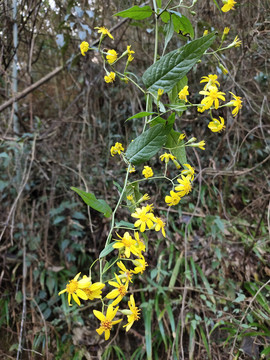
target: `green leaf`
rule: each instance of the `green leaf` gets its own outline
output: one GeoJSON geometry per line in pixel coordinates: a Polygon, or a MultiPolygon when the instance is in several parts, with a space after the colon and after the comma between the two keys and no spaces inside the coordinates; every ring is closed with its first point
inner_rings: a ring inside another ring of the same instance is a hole
{"type": "Polygon", "coordinates": [[[170,17],[169,21],[168,22],[164,27],[165,33],[166,31],[165,37],[165,41],[164,45],[163,54],[164,54],[168,44],[172,37],[174,32],[174,27],[172,18],[170,17]]]}
{"type": "Polygon", "coordinates": [[[133,119],[138,119],[144,117],[151,116],[149,115],[154,115],[157,113],[153,112],[140,112],[128,118],[126,121],[133,119]]]}
{"type": "Polygon", "coordinates": [[[215,34],[214,32],[208,35],[192,41],[181,48],[173,51],[167,54],[147,69],[144,73],[142,77],[143,82],[150,92],[154,91],[155,93],[160,88],[164,89],[165,93],[169,91],[177,84],[180,79],[184,77],[199,60],[205,52],[211,45],[215,39],[215,34]]]}
{"type": "Polygon", "coordinates": [[[173,22],[174,30],[174,31],[178,33],[180,32],[184,35],[189,34],[192,39],[194,38],[194,30],[192,25],[189,19],[180,13],[172,10],[167,10],[161,14],[161,18],[164,23],[166,23],[170,20],[170,16],[173,22]]]}
{"type": "Polygon", "coordinates": [[[147,18],[151,16],[153,11],[152,11],[151,7],[147,5],[147,6],[140,7],[136,5],[131,8],[124,10],[113,15],[115,16],[119,16],[125,18],[130,18],[136,20],[141,20],[147,18]]]}
{"type": "Polygon", "coordinates": [[[169,148],[171,152],[177,159],[181,164],[182,165],[187,163],[186,152],[185,147],[179,147],[184,144],[184,140],[178,141],[181,133],[178,132],[172,129],[169,135],[168,136],[167,141],[165,145],[165,147],[169,148]]]}
{"type": "Polygon", "coordinates": [[[113,245],[117,242],[113,242],[111,243],[104,248],[101,252],[99,256],[100,259],[106,256],[114,250],[116,250],[113,247],[113,245]]]}
{"type": "Polygon", "coordinates": [[[153,157],[160,149],[167,140],[167,135],[171,129],[172,125],[163,126],[163,124],[159,124],[153,127],[152,127],[143,133],[134,140],[128,147],[126,153],[126,157],[128,161],[134,165],[138,165],[147,161],[153,157]]]}
{"type": "Polygon", "coordinates": [[[77,193],[87,205],[96,210],[104,214],[105,217],[110,217],[112,212],[112,210],[109,206],[105,201],[105,200],[100,199],[96,199],[95,195],[91,193],[88,193],[75,187],[71,187],[71,189],[77,193]]]}

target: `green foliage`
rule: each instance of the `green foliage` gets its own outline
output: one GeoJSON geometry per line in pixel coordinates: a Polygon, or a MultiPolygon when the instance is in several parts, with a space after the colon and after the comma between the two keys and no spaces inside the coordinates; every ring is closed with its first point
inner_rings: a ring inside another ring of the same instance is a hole
{"type": "Polygon", "coordinates": [[[88,193],[75,187],[71,187],[71,189],[77,193],[83,200],[87,205],[100,212],[104,214],[105,217],[110,217],[112,212],[111,208],[109,206],[105,201],[105,200],[100,199],[96,199],[95,195],[91,193],[88,193]]]}
{"type": "Polygon", "coordinates": [[[138,165],[147,161],[150,159],[159,151],[166,141],[169,132],[170,132],[172,125],[163,126],[161,123],[150,128],[139,136],[132,142],[130,144],[127,149],[126,153],[126,157],[130,163],[134,165],[138,165]]]}
{"type": "Polygon", "coordinates": [[[153,11],[152,10],[150,6],[148,5],[141,7],[140,7],[136,5],[131,8],[122,11],[117,13],[118,14],[114,14],[114,16],[119,16],[125,18],[130,18],[136,20],[142,20],[147,18],[151,16],[153,11]]]}
{"type": "Polygon", "coordinates": [[[208,35],[192,41],[179,49],[172,51],[164,56],[159,60],[148,68],[143,74],[142,79],[149,92],[156,92],[160,89],[164,89],[165,92],[170,91],[192,68],[200,59],[205,52],[211,45],[214,41],[216,36],[214,32],[208,35]]]}

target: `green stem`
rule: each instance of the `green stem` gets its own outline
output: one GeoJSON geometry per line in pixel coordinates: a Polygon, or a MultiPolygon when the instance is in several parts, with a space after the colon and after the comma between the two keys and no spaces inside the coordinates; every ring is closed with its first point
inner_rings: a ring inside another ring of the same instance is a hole
{"type": "MultiPolygon", "coordinates": [[[[108,235],[106,241],[104,248],[105,248],[109,245],[114,227],[115,221],[115,215],[122,201],[126,188],[128,180],[130,168],[131,168],[131,164],[129,164],[128,167],[124,183],[123,188],[116,206],[112,214],[111,225],[111,227],[108,235]]],[[[102,282],[103,269],[102,266],[102,259],[100,259],[100,282],[102,282]]]]}

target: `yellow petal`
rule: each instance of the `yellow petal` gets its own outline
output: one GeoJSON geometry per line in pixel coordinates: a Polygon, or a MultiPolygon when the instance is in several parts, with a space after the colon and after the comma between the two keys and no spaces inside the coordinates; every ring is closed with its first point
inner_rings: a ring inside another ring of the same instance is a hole
{"type": "Polygon", "coordinates": [[[88,298],[86,294],[83,290],[79,289],[77,289],[76,293],[78,297],[84,300],[88,300],[88,298]]]}
{"type": "Polygon", "coordinates": [[[103,313],[99,311],[95,310],[93,310],[94,315],[101,321],[104,321],[105,319],[105,317],[103,313]]]}
{"type": "Polygon", "coordinates": [[[80,306],[80,304],[81,304],[79,299],[77,295],[74,293],[72,293],[72,296],[75,302],[80,306]]]}

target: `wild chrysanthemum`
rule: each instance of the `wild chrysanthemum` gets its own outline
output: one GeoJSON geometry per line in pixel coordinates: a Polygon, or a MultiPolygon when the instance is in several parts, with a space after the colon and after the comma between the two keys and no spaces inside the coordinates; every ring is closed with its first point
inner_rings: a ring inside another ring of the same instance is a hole
{"type": "Polygon", "coordinates": [[[141,258],[134,260],[133,259],[133,263],[135,266],[134,270],[131,271],[136,274],[141,273],[142,275],[148,265],[146,261],[145,260],[144,256],[141,256],[141,258]]]}
{"type": "Polygon", "coordinates": [[[136,230],[134,234],[136,241],[136,245],[137,251],[140,257],[141,255],[141,253],[146,251],[146,248],[144,243],[143,240],[140,239],[139,234],[136,230]]]}
{"type": "Polygon", "coordinates": [[[196,147],[197,147],[201,149],[201,150],[205,150],[205,141],[203,140],[198,143],[193,143],[189,146],[196,147]]]}
{"type": "Polygon", "coordinates": [[[204,99],[201,102],[202,105],[204,105],[205,109],[208,109],[214,104],[216,110],[219,106],[219,99],[225,101],[225,96],[224,98],[225,93],[223,92],[219,92],[216,86],[212,86],[207,90],[203,90],[199,92],[200,94],[205,95],[204,99]]]}
{"type": "Polygon", "coordinates": [[[141,310],[136,307],[135,304],[134,296],[132,295],[130,295],[130,299],[128,302],[129,310],[126,310],[122,311],[126,316],[127,314],[127,319],[128,323],[122,327],[126,327],[126,331],[127,333],[133,324],[135,320],[136,321],[140,319],[139,315],[141,310]]]}
{"type": "Polygon", "coordinates": [[[165,202],[166,202],[168,206],[172,206],[176,205],[180,202],[181,198],[180,195],[172,190],[170,192],[170,197],[168,194],[165,198],[165,202]]]}
{"type": "Polygon", "coordinates": [[[168,163],[170,159],[173,160],[174,160],[177,158],[171,154],[165,153],[160,156],[161,161],[165,161],[165,163],[168,163]]]}
{"type": "Polygon", "coordinates": [[[129,45],[127,46],[128,56],[128,61],[131,62],[134,58],[132,54],[136,54],[135,53],[132,49],[131,51],[131,46],[129,45]]]}
{"type": "Polygon", "coordinates": [[[108,35],[111,39],[115,39],[113,37],[107,28],[103,27],[95,27],[95,29],[98,29],[98,33],[100,33],[104,36],[108,35]]]}
{"type": "Polygon", "coordinates": [[[111,299],[115,299],[112,303],[113,306],[117,305],[123,298],[126,295],[128,287],[129,282],[127,281],[126,280],[125,284],[121,282],[121,279],[115,273],[115,278],[117,282],[113,281],[109,281],[108,283],[112,286],[116,288],[110,292],[106,295],[106,298],[111,299]]]}
{"type": "Polygon", "coordinates": [[[223,117],[219,117],[220,121],[217,119],[213,118],[213,122],[212,120],[208,125],[208,128],[213,132],[219,132],[223,130],[226,126],[224,124],[224,119],[223,117]]]}
{"type": "Polygon", "coordinates": [[[58,295],[60,295],[66,292],[68,293],[68,300],[69,306],[72,306],[71,301],[71,295],[73,299],[80,307],[80,302],[79,298],[84,299],[82,300],[87,300],[88,298],[84,290],[90,286],[91,282],[89,277],[86,277],[78,281],[78,279],[80,275],[80,273],[79,273],[73,278],[75,279],[70,280],[65,289],[59,292],[58,295]]]}
{"type": "Polygon", "coordinates": [[[133,274],[132,271],[127,269],[122,261],[118,261],[120,262],[117,262],[117,265],[120,269],[119,273],[123,276],[121,276],[123,283],[128,282],[132,282],[132,278],[133,274]]]}
{"type": "Polygon", "coordinates": [[[192,190],[192,186],[190,181],[190,177],[188,176],[181,175],[181,178],[183,179],[177,179],[180,185],[179,184],[176,188],[175,186],[175,190],[179,192],[179,196],[182,197],[188,194],[192,190]]]}
{"type": "Polygon", "coordinates": [[[191,165],[187,164],[182,164],[187,168],[183,170],[182,169],[181,174],[187,176],[187,178],[189,178],[192,182],[194,179],[194,175],[195,171],[193,167],[191,165]]]}
{"type": "Polygon", "coordinates": [[[125,232],[123,237],[117,234],[117,236],[121,239],[114,239],[117,241],[113,246],[113,248],[118,249],[124,249],[124,253],[127,258],[129,258],[131,253],[135,254],[133,255],[138,255],[136,245],[136,241],[130,236],[129,232],[125,232]]]}
{"type": "Polygon", "coordinates": [[[165,229],[165,225],[166,225],[162,220],[161,218],[157,217],[156,218],[155,232],[156,230],[157,232],[161,230],[164,237],[166,237],[165,229]]]}
{"type": "Polygon", "coordinates": [[[109,72],[111,73],[107,73],[106,77],[105,75],[104,78],[105,82],[108,83],[113,83],[111,82],[115,81],[115,73],[113,72],[109,72]]]}
{"type": "Polygon", "coordinates": [[[114,49],[110,49],[112,50],[108,50],[107,53],[106,58],[109,64],[113,64],[117,59],[118,54],[117,53],[114,49]]]}
{"type": "Polygon", "coordinates": [[[113,310],[113,305],[110,304],[108,307],[107,311],[106,316],[101,312],[96,310],[93,310],[94,315],[101,321],[100,327],[96,330],[99,335],[101,335],[104,331],[105,333],[105,340],[108,340],[110,336],[110,332],[112,328],[112,326],[122,321],[122,319],[114,321],[112,321],[114,318],[117,312],[119,307],[117,307],[114,309],[113,310]]]}
{"type": "Polygon", "coordinates": [[[92,284],[87,288],[86,288],[83,290],[87,296],[88,299],[90,300],[94,300],[95,298],[99,299],[103,296],[101,296],[102,291],[101,291],[105,286],[106,285],[100,282],[97,282],[92,284]]]}
{"type": "Polygon", "coordinates": [[[207,76],[203,76],[201,81],[199,82],[202,83],[206,82],[205,87],[204,85],[204,90],[206,90],[211,86],[220,86],[220,84],[217,80],[218,76],[214,74],[210,74],[207,76]]]}
{"type": "Polygon", "coordinates": [[[152,228],[153,224],[155,221],[155,217],[153,213],[147,211],[149,211],[146,206],[141,208],[136,208],[136,212],[131,214],[131,216],[138,219],[135,223],[134,226],[140,228],[140,232],[144,232],[147,226],[149,229],[152,228]]]}
{"type": "Polygon", "coordinates": [[[238,37],[238,35],[237,35],[234,40],[230,46],[230,47],[234,46],[235,47],[239,47],[242,43],[242,42],[238,37]]]}
{"type": "Polygon", "coordinates": [[[228,106],[233,106],[235,107],[233,111],[232,110],[232,115],[235,117],[238,113],[239,111],[242,107],[242,102],[241,97],[237,96],[231,92],[230,92],[234,99],[235,100],[231,100],[227,105],[228,106]]]}
{"type": "Polygon", "coordinates": [[[85,41],[83,41],[80,45],[81,54],[84,56],[85,56],[85,54],[89,49],[89,43],[85,41]]]}
{"type": "Polygon", "coordinates": [[[184,100],[185,102],[189,101],[187,99],[187,97],[189,94],[188,90],[188,86],[186,85],[178,94],[178,96],[180,100],[184,100]]]}
{"type": "Polygon", "coordinates": [[[145,178],[149,178],[153,176],[154,174],[152,168],[148,166],[144,166],[144,168],[142,172],[142,174],[143,174],[145,178]]]}
{"type": "Polygon", "coordinates": [[[114,146],[112,146],[110,152],[111,152],[111,156],[113,156],[117,154],[119,154],[120,155],[122,151],[124,151],[123,145],[121,143],[117,142],[116,142],[114,146]]]}
{"type": "Polygon", "coordinates": [[[232,0],[223,0],[224,5],[223,6],[221,9],[223,12],[227,12],[231,10],[235,10],[234,7],[234,6],[236,3],[236,1],[232,0]]]}

